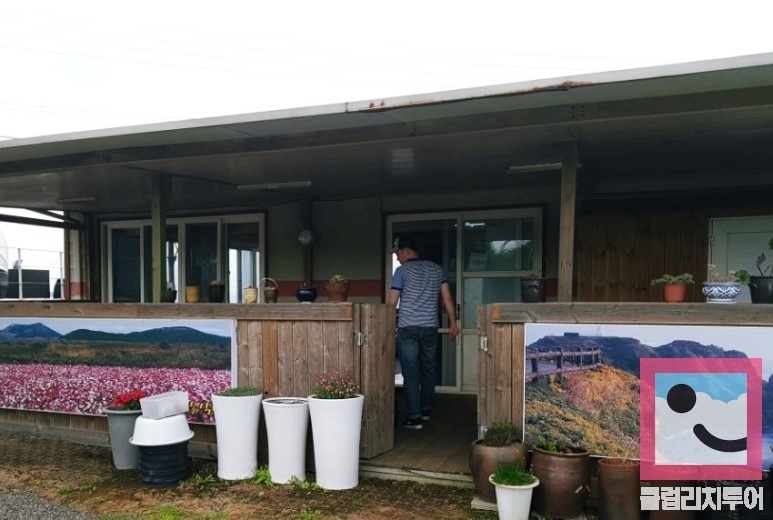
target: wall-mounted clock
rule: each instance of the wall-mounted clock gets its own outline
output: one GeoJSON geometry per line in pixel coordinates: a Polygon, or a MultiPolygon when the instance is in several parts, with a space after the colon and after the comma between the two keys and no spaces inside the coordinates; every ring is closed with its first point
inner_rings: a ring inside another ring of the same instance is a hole
{"type": "Polygon", "coordinates": [[[300,244],[304,246],[308,246],[313,245],[316,241],[316,234],[313,230],[309,229],[302,229],[299,233],[297,238],[300,244]]]}

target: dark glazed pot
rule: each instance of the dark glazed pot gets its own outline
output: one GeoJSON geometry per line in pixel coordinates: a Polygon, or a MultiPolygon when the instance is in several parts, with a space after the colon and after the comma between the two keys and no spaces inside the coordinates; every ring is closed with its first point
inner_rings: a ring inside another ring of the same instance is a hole
{"type": "Polygon", "coordinates": [[[590,483],[590,473],[589,452],[581,448],[569,448],[570,453],[556,452],[550,452],[534,446],[532,456],[532,469],[534,474],[540,481],[540,485],[534,489],[533,499],[534,511],[544,516],[562,519],[572,519],[583,513],[585,501],[589,493],[590,483]]]}
{"type": "Polygon", "coordinates": [[[599,520],[616,520],[620,519],[637,520],[641,518],[640,491],[640,465],[638,461],[627,459],[598,459],[599,520]]]}
{"type": "Polygon", "coordinates": [[[750,294],[752,303],[773,303],[773,277],[765,276],[766,277],[756,276],[751,276],[749,286],[750,294]]]}
{"type": "Polygon", "coordinates": [[[489,476],[494,473],[498,466],[506,463],[515,464],[527,469],[528,465],[527,461],[528,453],[526,447],[523,443],[518,442],[503,446],[485,446],[480,439],[472,442],[469,463],[478,498],[487,502],[496,503],[496,497],[495,487],[489,480],[489,476]]]}
{"type": "Polygon", "coordinates": [[[521,301],[525,303],[538,303],[542,301],[543,287],[543,280],[539,279],[522,279],[520,283],[521,287],[521,301]]]}
{"type": "Polygon", "coordinates": [[[296,297],[299,302],[314,302],[318,295],[317,289],[312,287],[301,287],[296,290],[296,297]]]}
{"type": "MultiPolygon", "coordinates": [[[[654,510],[649,512],[649,520],[694,520],[696,517],[696,511],[692,510],[654,510]]],[[[694,481],[686,480],[652,480],[649,485],[656,487],[694,487],[698,484],[694,481]]],[[[716,512],[721,513],[721,511],[716,512]]]]}
{"type": "Polygon", "coordinates": [[[208,289],[208,301],[214,303],[223,303],[225,296],[225,288],[224,284],[220,283],[210,283],[208,289]]]}

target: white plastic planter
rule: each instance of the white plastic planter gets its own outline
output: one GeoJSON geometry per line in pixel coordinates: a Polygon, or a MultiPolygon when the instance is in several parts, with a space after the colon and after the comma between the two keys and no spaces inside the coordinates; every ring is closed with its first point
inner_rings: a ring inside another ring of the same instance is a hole
{"type": "Polygon", "coordinates": [[[533,489],[539,485],[539,480],[527,485],[515,486],[505,485],[494,483],[490,475],[489,480],[495,487],[498,514],[499,520],[529,520],[530,516],[531,501],[533,489]]]}
{"type": "Polygon", "coordinates": [[[269,469],[271,476],[272,482],[282,484],[287,483],[294,477],[301,481],[306,481],[305,455],[307,434],[309,421],[309,407],[307,398],[287,397],[276,397],[263,400],[268,442],[269,469]]]}
{"type": "Polygon", "coordinates": [[[212,394],[212,403],[216,426],[218,477],[225,480],[241,480],[252,478],[257,468],[258,427],[263,394],[251,396],[220,396],[212,394]]]}
{"type": "Polygon", "coordinates": [[[172,391],[164,393],[149,396],[140,399],[140,403],[142,411],[142,417],[150,419],[160,419],[188,412],[189,400],[188,392],[183,391],[172,391]]]}
{"type": "Polygon", "coordinates": [[[333,490],[351,489],[357,486],[359,481],[359,460],[361,425],[364,396],[359,393],[356,397],[347,399],[319,399],[312,395],[308,397],[309,409],[312,427],[316,478],[317,484],[324,489],[333,490]]]}

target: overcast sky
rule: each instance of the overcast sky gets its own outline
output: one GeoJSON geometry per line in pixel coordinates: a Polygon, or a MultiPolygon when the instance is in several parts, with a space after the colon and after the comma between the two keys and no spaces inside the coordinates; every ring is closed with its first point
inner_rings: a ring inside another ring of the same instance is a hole
{"type": "Polygon", "coordinates": [[[543,2],[396,0],[390,2],[222,0],[218,2],[165,0],[128,2],[27,0],[0,4],[0,61],[3,67],[0,94],[0,137],[7,139],[110,127],[372,99],[725,57],[773,51],[773,41],[769,35],[773,1],[736,1],[653,0],[648,2],[564,1],[543,2]]]}

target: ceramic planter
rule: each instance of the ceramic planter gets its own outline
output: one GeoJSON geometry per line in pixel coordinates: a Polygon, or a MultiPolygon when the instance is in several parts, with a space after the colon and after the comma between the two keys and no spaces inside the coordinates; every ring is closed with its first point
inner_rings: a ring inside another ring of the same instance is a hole
{"type": "Polygon", "coordinates": [[[316,481],[318,485],[324,489],[335,490],[350,489],[356,487],[359,481],[359,456],[362,415],[364,396],[360,394],[350,399],[320,399],[312,395],[308,397],[308,401],[312,427],[316,481]]]}
{"type": "Polygon", "coordinates": [[[589,452],[581,448],[571,448],[570,453],[547,451],[535,446],[532,455],[532,470],[535,476],[540,480],[541,484],[534,492],[534,508],[536,512],[544,516],[563,519],[570,519],[579,516],[583,511],[585,500],[589,494],[590,478],[589,452]]]}
{"type": "Polygon", "coordinates": [[[497,467],[505,463],[517,465],[528,469],[526,445],[520,442],[516,442],[503,446],[485,446],[480,439],[472,442],[469,462],[477,496],[482,500],[493,503],[497,500],[494,486],[488,478],[495,472],[497,467]]]}
{"type": "Polygon", "coordinates": [[[773,276],[751,276],[749,284],[750,295],[752,303],[773,303],[773,276]]]}
{"type": "Polygon", "coordinates": [[[328,298],[330,302],[344,302],[348,300],[349,284],[347,283],[342,283],[337,282],[326,284],[326,289],[328,293],[328,298]]]}
{"type": "Polygon", "coordinates": [[[637,520],[641,517],[640,490],[640,465],[638,461],[627,459],[598,459],[599,520],[615,520],[623,518],[630,520],[637,520]]]}
{"type": "Polygon", "coordinates": [[[521,279],[520,283],[521,291],[521,301],[525,303],[538,303],[542,301],[543,297],[543,279],[521,279]]]}
{"type": "Polygon", "coordinates": [[[208,287],[208,301],[212,303],[220,303],[224,302],[225,296],[225,285],[222,283],[210,283],[208,287]]]}
{"type": "Polygon", "coordinates": [[[309,407],[307,398],[287,397],[276,397],[266,399],[262,402],[265,415],[268,443],[269,470],[271,475],[272,482],[282,484],[287,483],[294,477],[301,481],[306,481],[305,455],[307,434],[309,419],[309,407]]]}
{"type": "Polygon", "coordinates": [[[498,516],[499,520],[529,520],[530,515],[531,501],[533,491],[539,484],[539,479],[536,479],[534,483],[523,485],[507,485],[494,483],[491,475],[488,479],[491,485],[495,487],[498,516]]]}
{"type": "Polygon", "coordinates": [[[741,287],[739,283],[729,282],[704,282],[702,289],[702,293],[706,298],[706,303],[735,303],[737,297],[740,293],[741,287]]]}
{"type": "Polygon", "coordinates": [[[225,480],[241,480],[253,477],[257,466],[258,427],[263,394],[244,396],[221,396],[212,394],[212,403],[216,428],[218,477],[225,480]]]}
{"type": "Polygon", "coordinates": [[[129,441],[133,434],[136,419],[142,414],[141,410],[126,410],[108,406],[105,410],[107,417],[109,433],[109,439],[113,457],[113,462],[115,467],[120,470],[135,469],[139,468],[139,452],[136,446],[132,445],[129,441]]]}

